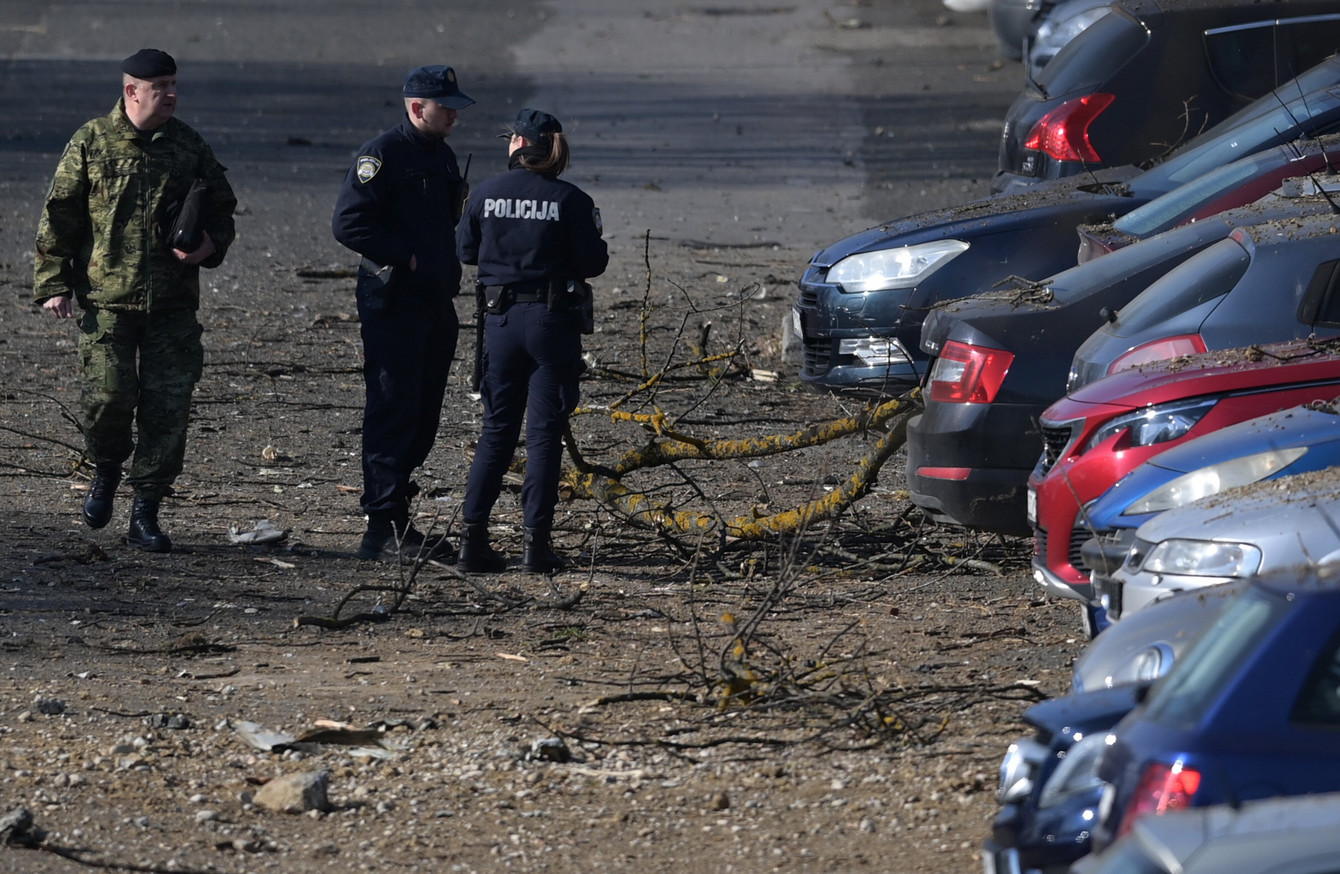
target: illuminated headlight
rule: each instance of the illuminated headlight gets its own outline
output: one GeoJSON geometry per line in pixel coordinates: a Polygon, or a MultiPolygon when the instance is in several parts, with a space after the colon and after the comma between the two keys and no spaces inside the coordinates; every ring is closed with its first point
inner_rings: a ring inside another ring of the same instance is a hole
{"type": "Polygon", "coordinates": [[[1165,404],[1146,408],[1116,417],[1099,428],[1085,446],[1086,452],[1124,431],[1129,431],[1131,447],[1147,446],[1175,440],[1185,436],[1216,403],[1216,399],[1165,404]]]}
{"type": "Polygon", "coordinates": [[[968,249],[970,244],[956,240],[943,240],[923,244],[878,250],[848,256],[831,267],[827,275],[828,282],[840,286],[844,292],[856,293],[913,287],[950,260],[968,249]]]}
{"type": "Polygon", "coordinates": [[[1098,760],[1106,747],[1104,734],[1093,734],[1085,737],[1073,745],[1065,754],[1063,759],[1044,784],[1037,805],[1042,809],[1053,807],[1076,795],[1096,788],[1102,783],[1097,774],[1098,760]]]}
{"type": "Polygon", "coordinates": [[[1125,510],[1122,515],[1137,515],[1160,512],[1218,493],[1226,489],[1255,482],[1274,474],[1305,455],[1307,450],[1304,446],[1289,449],[1267,451],[1204,467],[1181,476],[1148,494],[1125,510]]]}
{"type": "Polygon", "coordinates": [[[840,339],[838,348],[839,354],[854,356],[867,366],[883,366],[910,362],[910,357],[904,347],[897,340],[885,338],[840,339]]]}
{"type": "Polygon", "coordinates": [[[1142,565],[1143,572],[1157,574],[1237,578],[1250,576],[1260,568],[1261,554],[1259,549],[1249,544],[1177,539],[1170,539],[1161,542],[1152,549],[1142,565]]]}

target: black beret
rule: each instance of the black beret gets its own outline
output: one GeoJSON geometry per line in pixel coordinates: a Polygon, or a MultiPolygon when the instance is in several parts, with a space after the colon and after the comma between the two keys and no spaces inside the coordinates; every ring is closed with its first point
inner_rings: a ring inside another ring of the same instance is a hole
{"type": "Polygon", "coordinates": [[[431,99],[446,107],[459,110],[474,104],[474,100],[460,91],[453,68],[449,66],[437,65],[417,68],[408,75],[403,90],[403,96],[407,98],[422,98],[431,99]]]}
{"type": "Polygon", "coordinates": [[[524,108],[518,112],[515,120],[510,126],[511,131],[522,136],[532,142],[538,142],[549,139],[552,134],[562,132],[562,125],[555,116],[539,110],[524,108]]]}
{"type": "Polygon", "coordinates": [[[167,53],[157,49],[142,49],[124,60],[122,64],[122,72],[138,79],[146,80],[162,76],[176,75],[177,69],[175,60],[167,53]]]}

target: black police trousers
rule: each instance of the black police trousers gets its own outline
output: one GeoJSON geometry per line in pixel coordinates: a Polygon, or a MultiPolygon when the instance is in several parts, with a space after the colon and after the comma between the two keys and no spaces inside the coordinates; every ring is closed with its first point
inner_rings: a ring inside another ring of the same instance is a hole
{"type": "Polygon", "coordinates": [[[525,527],[549,531],[557,501],[557,488],[562,466],[562,437],[579,397],[579,377],[584,367],[581,356],[581,316],[573,311],[550,312],[545,302],[513,303],[504,313],[486,315],[483,376],[480,389],[484,406],[482,430],[468,478],[462,520],[467,524],[486,524],[518,442],[524,417],[526,429],[526,469],[521,495],[525,527]]]}
{"type": "Polygon", "coordinates": [[[360,504],[369,517],[403,521],[407,515],[409,501],[417,491],[411,480],[412,472],[425,462],[436,439],[450,367],[457,345],[459,325],[452,299],[444,297],[429,299],[411,295],[394,295],[383,305],[368,306],[361,297],[358,302],[363,347],[366,396],[362,432],[362,459],[364,488],[360,504]]]}

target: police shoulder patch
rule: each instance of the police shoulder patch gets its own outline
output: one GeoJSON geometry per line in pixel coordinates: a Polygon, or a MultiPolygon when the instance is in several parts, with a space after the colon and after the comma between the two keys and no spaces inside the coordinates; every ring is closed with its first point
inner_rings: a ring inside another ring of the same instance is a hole
{"type": "Polygon", "coordinates": [[[356,164],[356,173],[357,177],[361,182],[366,183],[376,176],[382,165],[381,160],[373,156],[365,155],[358,158],[356,164]]]}
{"type": "Polygon", "coordinates": [[[593,220],[597,232],[603,236],[603,227],[601,215],[599,208],[595,207],[593,210],[593,220]]]}

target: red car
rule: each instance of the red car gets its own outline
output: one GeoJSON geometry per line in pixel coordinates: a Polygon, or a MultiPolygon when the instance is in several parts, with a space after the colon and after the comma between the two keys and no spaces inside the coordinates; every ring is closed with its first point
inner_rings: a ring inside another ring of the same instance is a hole
{"type": "MultiPolygon", "coordinates": [[[[1027,511],[1035,536],[1034,577],[1047,591],[1089,602],[1093,593],[1088,568],[1081,563],[1080,546],[1090,537],[1082,509],[1138,465],[1174,445],[1225,426],[1313,400],[1330,400],[1340,391],[1340,342],[1306,340],[1178,357],[1141,366],[1092,382],[1048,407],[1040,420],[1045,450],[1028,480],[1027,511]]],[[[1099,620],[1086,609],[1086,622],[1099,620]]]]}

